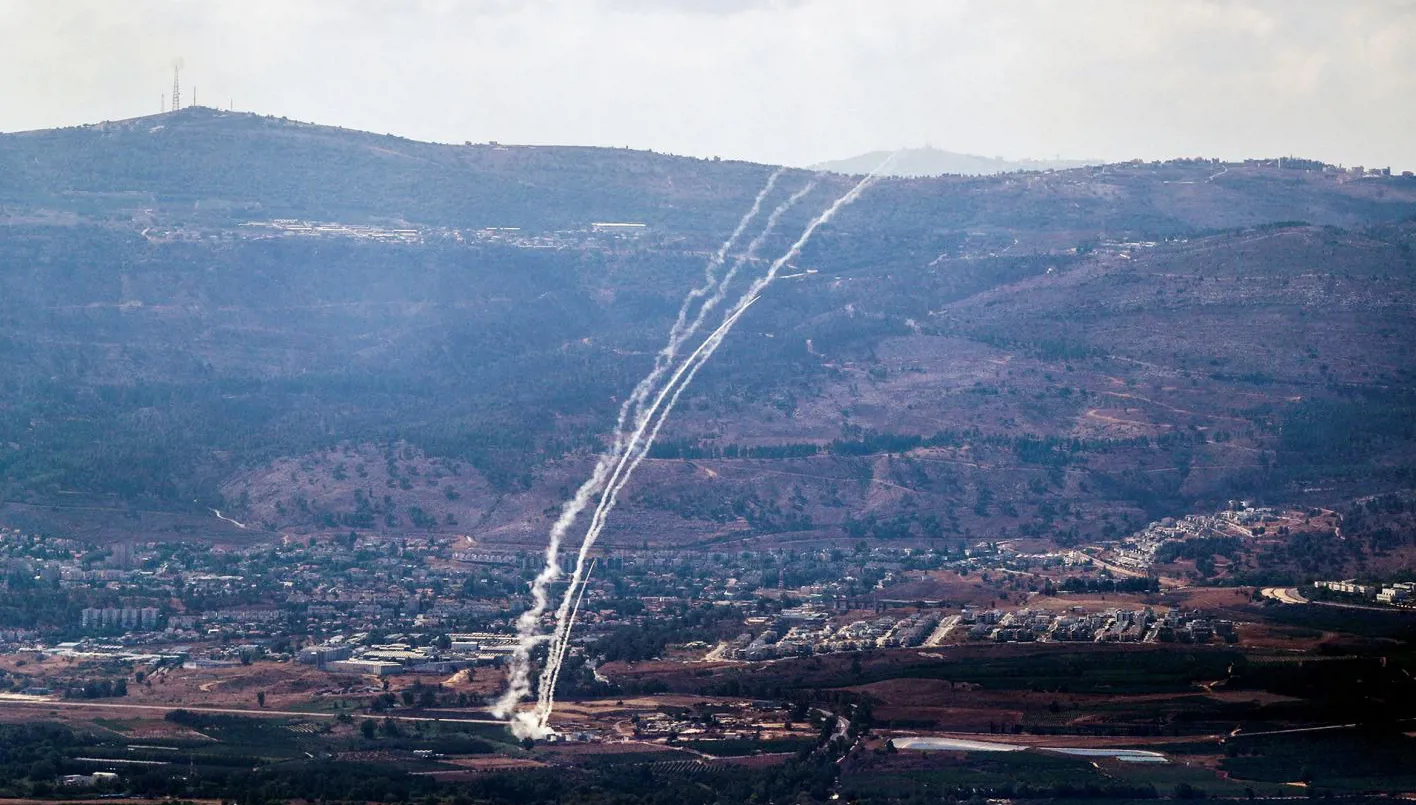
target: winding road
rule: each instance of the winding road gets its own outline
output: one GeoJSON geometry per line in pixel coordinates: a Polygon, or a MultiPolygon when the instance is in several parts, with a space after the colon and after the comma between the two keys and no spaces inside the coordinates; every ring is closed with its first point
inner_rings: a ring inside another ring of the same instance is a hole
{"type": "Polygon", "coordinates": [[[1297,588],[1290,588],[1268,587],[1261,590],[1261,595],[1285,604],[1306,604],[1311,602],[1299,594],[1297,588]]]}

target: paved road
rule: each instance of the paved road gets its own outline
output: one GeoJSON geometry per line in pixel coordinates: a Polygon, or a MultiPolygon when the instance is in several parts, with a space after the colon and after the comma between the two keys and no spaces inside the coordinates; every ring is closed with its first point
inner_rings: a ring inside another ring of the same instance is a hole
{"type": "Polygon", "coordinates": [[[1310,601],[1299,594],[1297,588],[1287,588],[1269,587],[1261,589],[1261,594],[1266,597],[1279,601],[1285,604],[1306,604],[1310,601]]]}
{"type": "Polygon", "coordinates": [[[1241,732],[1236,728],[1225,740],[1236,738],[1256,737],[1287,734],[1316,732],[1338,730],[1353,729],[1360,726],[1356,723],[1331,725],[1253,732],[1241,732]]]}
{"type": "Polygon", "coordinates": [[[937,647],[959,624],[961,620],[961,615],[952,615],[943,619],[922,646],[926,647],[937,647]]]}
{"type": "Polygon", "coordinates": [[[1096,556],[1089,553],[1082,552],[1083,556],[1100,566],[1113,572],[1130,577],[1137,578],[1144,578],[1149,577],[1147,573],[1108,562],[1096,556]]]}
{"type": "MultiPolygon", "coordinates": [[[[78,708],[141,711],[164,714],[178,710],[198,713],[225,714],[252,717],[288,717],[336,719],[341,713],[289,711],[265,709],[222,708],[192,706],[146,705],[87,701],[67,701],[21,700],[4,698],[0,700],[0,707],[15,707],[37,709],[78,708]]],[[[404,722],[435,722],[502,725],[507,722],[493,719],[485,719],[377,714],[346,713],[352,717],[381,720],[385,717],[404,722]]]]}

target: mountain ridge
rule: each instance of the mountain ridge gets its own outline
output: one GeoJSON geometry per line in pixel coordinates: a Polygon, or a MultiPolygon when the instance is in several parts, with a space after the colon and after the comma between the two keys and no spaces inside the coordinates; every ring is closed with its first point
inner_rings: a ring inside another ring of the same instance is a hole
{"type": "MultiPolygon", "coordinates": [[[[683,295],[773,168],[615,149],[438,145],[249,116],[186,110],[133,124],[0,136],[0,218],[0,353],[10,370],[0,389],[0,499],[37,523],[115,539],[141,530],[232,534],[207,511],[215,507],[265,533],[328,529],[472,531],[491,540],[530,541],[601,442],[621,398],[647,368],[683,295]],[[373,240],[348,227],[279,229],[269,223],[284,218],[406,230],[410,239],[373,240]],[[635,238],[593,231],[593,222],[642,219],[648,226],[635,238]]],[[[884,179],[825,228],[746,318],[686,395],[605,536],[613,543],[736,544],[753,540],[1075,538],[1245,494],[1318,504],[1412,484],[1411,357],[1415,182],[1405,177],[1359,177],[1313,164],[1176,160],[1002,176],[884,179]]],[[[808,217],[850,184],[827,175],[763,246],[763,257],[782,251],[808,217]]],[[[766,204],[769,209],[808,179],[789,169],[766,204]]]]}
{"type": "Polygon", "coordinates": [[[811,169],[853,175],[866,174],[880,167],[882,175],[899,177],[918,178],[949,175],[982,176],[1014,172],[1064,170],[1092,165],[1105,164],[1104,160],[1030,159],[1010,160],[999,157],[987,157],[950,151],[927,146],[922,148],[906,148],[895,151],[874,151],[847,158],[813,164],[811,169]]]}

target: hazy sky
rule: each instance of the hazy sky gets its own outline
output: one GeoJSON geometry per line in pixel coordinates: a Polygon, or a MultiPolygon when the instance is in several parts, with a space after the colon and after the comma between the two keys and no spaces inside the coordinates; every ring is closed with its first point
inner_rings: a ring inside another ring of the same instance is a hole
{"type": "Polygon", "coordinates": [[[1303,155],[1341,163],[1416,168],[1416,0],[400,0],[0,0],[0,73],[8,77],[0,106],[0,130],[11,131],[137,116],[157,111],[160,93],[170,92],[172,60],[184,57],[183,84],[201,103],[431,140],[611,145],[799,164],[921,143],[986,156],[1126,159],[1131,157],[1303,155]]]}

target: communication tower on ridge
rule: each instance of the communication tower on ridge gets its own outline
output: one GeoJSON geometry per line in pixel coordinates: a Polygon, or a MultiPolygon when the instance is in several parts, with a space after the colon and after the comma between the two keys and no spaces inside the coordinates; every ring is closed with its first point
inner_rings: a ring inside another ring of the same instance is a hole
{"type": "Polygon", "coordinates": [[[172,111],[177,111],[181,109],[180,83],[179,78],[182,64],[180,59],[173,63],[174,73],[172,95],[172,111]]]}

